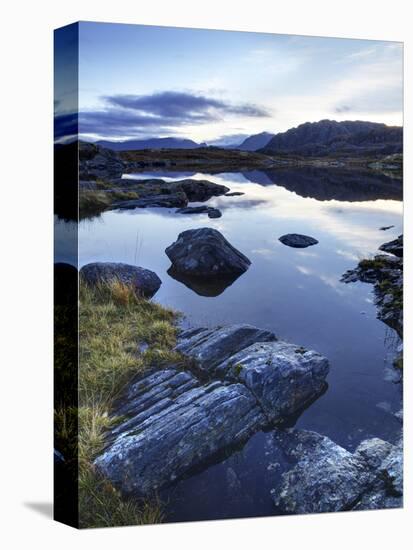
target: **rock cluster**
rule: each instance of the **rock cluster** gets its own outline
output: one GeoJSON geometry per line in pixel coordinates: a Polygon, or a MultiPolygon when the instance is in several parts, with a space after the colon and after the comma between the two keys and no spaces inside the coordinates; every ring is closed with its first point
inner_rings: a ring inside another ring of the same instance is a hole
{"type": "Polygon", "coordinates": [[[401,440],[396,446],[377,438],[364,440],[353,453],[338,445],[328,438],[313,432],[294,430],[281,431],[277,437],[279,445],[291,463],[291,467],[284,472],[272,492],[274,503],[279,512],[295,514],[383,508],[393,508],[402,506],[403,449],[401,440]]]}
{"type": "Polygon", "coordinates": [[[272,422],[280,421],[301,408],[320,393],[328,372],[327,360],[315,352],[278,341],[273,333],[248,325],[240,325],[231,327],[211,329],[201,328],[182,332],[176,350],[186,356],[190,368],[184,371],[172,366],[142,376],[131,382],[113,414],[123,419],[108,435],[106,448],[95,462],[96,467],[125,493],[148,495],[200,467],[219,453],[246,440],[255,432],[272,422]]]}
{"type": "Polygon", "coordinates": [[[378,310],[377,317],[396,331],[401,338],[403,334],[403,236],[398,237],[400,238],[380,246],[380,250],[388,252],[391,254],[378,254],[374,258],[370,259],[361,260],[356,268],[348,271],[342,276],[342,282],[348,283],[359,281],[374,284],[375,298],[375,303],[378,310]]]}

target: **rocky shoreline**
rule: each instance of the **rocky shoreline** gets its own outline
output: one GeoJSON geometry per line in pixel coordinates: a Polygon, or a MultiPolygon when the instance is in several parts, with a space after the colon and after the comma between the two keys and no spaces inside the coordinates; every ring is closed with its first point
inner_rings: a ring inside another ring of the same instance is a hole
{"type": "Polygon", "coordinates": [[[361,260],[356,268],[348,271],[342,276],[342,282],[349,283],[360,281],[374,285],[375,303],[378,311],[377,317],[397,332],[400,338],[403,338],[403,235],[401,235],[393,241],[383,244],[379,249],[387,254],[379,254],[370,259],[361,260]]]}

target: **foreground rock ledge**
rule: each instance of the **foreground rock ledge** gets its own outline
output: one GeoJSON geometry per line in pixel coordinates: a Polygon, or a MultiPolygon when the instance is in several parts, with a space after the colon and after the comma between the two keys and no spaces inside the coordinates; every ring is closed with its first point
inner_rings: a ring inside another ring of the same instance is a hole
{"type": "Polygon", "coordinates": [[[213,329],[201,328],[183,332],[176,350],[186,355],[194,363],[190,371],[182,371],[173,366],[142,376],[129,385],[113,414],[124,419],[108,434],[106,450],[95,460],[96,467],[125,493],[148,495],[207,463],[221,452],[245,441],[254,433],[272,422],[278,422],[297,411],[318,395],[322,389],[328,370],[327,360],[315,352],[278,341],[273,333],[248,325],[238,325],[230,327],[213,329]]]}
{"type": "Polygon", "coordinates": [[[280,482],[272,491],[274,503],[279,512],[298,514],[402,507],[403,450],[402,441],[394,445],[377,438],[362,441],[353,454],[328,438],[314,432],[302,431],[293,429],[279,434],[277,438],[277,445],[292,463],[292,467],[282,474],[280,482]]]}
{"type": "Polygon", "coordinates": [[[177,241],[170,245],[165,251],[171,261],[173,269],[178,272],[193,276],[201,277],[212,276],[226,276],[232,274],[240,274],[245,272],[251,264],[250,260],[228,242],[220,232],[214,229],[208,228],[199,228],[185,231],[179,234],[177,241]]]}
{"type": "Polygon", "coordinates": [[[90,285],[95,285],[101,282],[107,283],[116,280],[133,287],[138,294],[148,298],[152,297],[159,289],[162,283],[160,279],[156,273],[150,270],[140,267],[122,263],[102,262],[97,262],[88,264],[82,267],[80,272],[85,282],[90,285]]]}

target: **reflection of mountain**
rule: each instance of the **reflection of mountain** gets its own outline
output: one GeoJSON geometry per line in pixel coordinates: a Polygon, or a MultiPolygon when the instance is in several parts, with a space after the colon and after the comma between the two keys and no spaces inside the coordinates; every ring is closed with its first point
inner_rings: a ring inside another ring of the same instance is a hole
{"type": "Polygon", "coordinates": [[[229,277],[213,277],[209,278],[197,277],[190,277],[175,270],[171,267],[167,272],[172,278],[182,283],[197,294],[201,296],[211,297],[215,297],[221,294],[231,285],[237,280],[240,275],[238,274],[229,277]]]}
{"type": "Polygon", "coordinates": [[[263,172],[259,171],[243,172],[244,177],[252,182],[262,185],[269,185],[273,184],[281,186],[305,198],[314,198],[318,200],[359,201],[364,201],[382,199],[403,200],[403,186],[402,182],[382,174],[369,171],[309,167],[303,168],[293,168],[289,167],[263,172]]]}

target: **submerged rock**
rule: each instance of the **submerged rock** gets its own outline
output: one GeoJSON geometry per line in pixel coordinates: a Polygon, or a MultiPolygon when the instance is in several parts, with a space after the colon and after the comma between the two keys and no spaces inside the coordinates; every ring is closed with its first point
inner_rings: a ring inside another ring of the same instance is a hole
{"type": "Polygon", "coordinates": [[[379,247],[379,250],[389,253],[401,258],[403,257],[403,235],[401,235],[396,239],[387,243],[385,243],[379,247]]]}
{"type": "Polygon", "coordinates": [[[297,430],[289,430],[279,437],[279,443],[292,464],[291,468],[282,474],[280,482],[272,491],[274,503],[280,512],[297,514],[304,513],[333,512],[356,509],[366,509],[386,507],[396,507],[402,505],[400,489],[398,485],[398,476],[402,476],[402,454],[400,448],[376,438],[362,442],[353,454],[341,447],[328,438],[317,433],[297,430]],[[385,477],[390,470],[393,476],[391,483],[386,484],[385,477]]]}
{"type": "Polygon", "coordinates": [[[214,207],[202,206],[195,206],[193,207],[187,207],[178,209],[176,212],[182,214],[198,214],[207,213],[209,218],[218,218],[222,216],[222,214],[219,209],[213,208],[214,207]]]}
{"type": "Polygon", "coordinates": [[[187,357],[190,371],[181,371],[173,366],[144,375],[129,384],[112,414],[123,419],[108,433],[105,450],[95,460],[96,467],[125,493],[148,495],[190,473],[196,468],[205,466],[223,452],[227,452],[273,421],[281,421],[306,401],[311,390],[302,391],[305,385],[314,389],[317,384],[310,377],[320,380],[327,372],[326,360],[314,352],[302,353],[301,348],[276,341],[273,333],[248,325],[239,325],[230,327],[213,329],[196,328],[181,332],[176,350],[187,357]],[[253,354],[252,346],[279,344],[271,349],[271,363],[264,365],[260,356],[246,364],[244,376],[239,374],[235,361],[238,353],[244,350],[246,358],[253,354]]]}
{"type": "Polygon", "coordinates": [[[279,240],[281,242],[285,245],[295,248],[306,248],[306,247],[318,244],[318,242],[316,239],[309,236],[297,234],[287,234],[280,237],[279,240]]]}
{"type": "Polygon", "coordinates": [[[122,263],[100,262],[88,264],[82,267],[80,272],[85,282],[90,285],[95,285],[101,282],[109,282],[114,280],[118,280],[125,284],[131,285],[137,293],[149,298],[153,296],[158,290],[162,283],[156,273],[147,269],[140,267],[122,263]]]}
{"type": "Polygon", "coordinates": [[[229,192],[225,193],[225,196],[228,197],[237,196],[241,196],[245,194],[244,192],[229,192]]]}
{"type": "Polygon", "coordinates": [[[183,273],[188,275],[204,277],[211,276],[225,276],[233,274],[240,274],[246,271],[251,264],[250,260],[230,244],[220,232],[214,229],[208,228],[202,228],[200,229],[193,229],[185,231],[179,235],[177,241],[168,247],[165,251],[171,262],[175,272],[183,273]]]}

